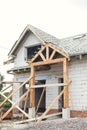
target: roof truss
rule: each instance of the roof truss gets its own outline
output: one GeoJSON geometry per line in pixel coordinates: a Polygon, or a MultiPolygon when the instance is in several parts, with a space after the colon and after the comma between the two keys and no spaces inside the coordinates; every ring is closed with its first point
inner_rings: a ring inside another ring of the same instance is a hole
{"type": "MultiPolygon", "coordinates": [[[[37,52],[37,54],[31,59],[31,61],[28,62],[29,64],[35,64],[35,63],[38,64],[39,63],[39,61],[36,63],[36,61],[35,61],[38,57],[40,57],[42,61],[41,62],[45,62],[48,61],[50,63],[50,61],[53,61],[53,60],[58,60],[59,58],[57,58],[56,59],[54,58],[57,53],[60,54],[63,57],[67,58],[69,60],[69,55],[64,52],[64,51],[62,51],[61,49],[54,46],[52,44],[49,43],[45,43],[45,45],[42,46],[42,48],[37,52]],[[43,54],[43,51],[45,51],[45,54],[43,54]],[[51,53],[50,53],[50,49],[51,49],[51,53]]],[[[60,58],[61,59],[61,58],[60,58]]],[[[42,64],[41,65],[42,65],[42,64]]]]}

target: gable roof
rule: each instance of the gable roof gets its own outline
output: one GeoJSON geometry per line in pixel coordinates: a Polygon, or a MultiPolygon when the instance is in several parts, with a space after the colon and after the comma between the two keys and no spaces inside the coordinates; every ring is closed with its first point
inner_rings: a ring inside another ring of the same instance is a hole
{"type": "Polygon", "coordinates": [[[83,54],[87,54],[87,34],[83,34],[75,36],[74,36],[67,38],[62,39],[58,39],[55,37],[37,28],[30,25],[27,25],[23,32],[21,34],[19,38],[13,46],[10,51],[8,55],[9,56],[11,56],[14,52],[20,43],[20,42],[26,33],[26,32],[30,30],[31,32],[35,34],[35,36],[39,38],[39,41],[40,39],[42,43],[46,42],[51,43],[55,46],[59,48],[65,52],[67,54],[69,54],[69,56],[73,56],[83,54]]]}
{"type": "Polygon", "coordinates": [[[30,30],[31,32],[35,34],[35,36],[39,38],[40,41],[44,43],[45,42],[50,42],[56,44],[56,43],[59,44],[60,40],[53,36],[41,30],[30,25],[27,25],[23,32],[21,34],[19,38],[15,43],[11,49],[8,55],[9,56],[13,54],[13,53],[20,43],[21,39],[23,38],[26,33],[26,32],[30,30]]]}

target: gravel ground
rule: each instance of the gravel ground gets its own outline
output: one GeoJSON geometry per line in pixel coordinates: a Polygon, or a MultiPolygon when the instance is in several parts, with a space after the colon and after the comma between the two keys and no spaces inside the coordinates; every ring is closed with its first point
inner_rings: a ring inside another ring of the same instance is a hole
{"type": "Polygon", "coordinates": [[[75,118],[71,119],[66,119],[68,120],[61,119],[51,120],[43,121],[38,124],[33,123],[27,124],[20,124],[14,125],[13,123],[9,124],[9,122],[6,126],[6,124],[0,124],[0,130],[87,130],[87,118],[82,119],[84,118],[80,118],[76,119],[78,118],[75,118]]]}

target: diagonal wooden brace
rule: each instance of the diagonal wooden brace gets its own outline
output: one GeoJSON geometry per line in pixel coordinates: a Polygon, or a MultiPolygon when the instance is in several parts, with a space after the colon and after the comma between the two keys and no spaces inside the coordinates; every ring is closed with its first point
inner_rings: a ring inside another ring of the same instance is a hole
{"type": "MultiPolygon", "coordinates": [[[[14,106],[27,117],[30,118],[29,114],[28,114],[19,107],[18,106],[14,106]]],[[[1,96],[2,95],[6,100],[7,98],[4,94],[0,92],[1,96]]],[[[8,100],[13,106],[14,103],[9,99],[8,100]]]]}
{"type": "Polygon", "coordinates": [[[12,96],[21,88],[28,82],[31,80],[32,76],[30,76],[27,80],[23,82],[20,86],[13,91],[1,104],[0,102],[0,107],[12,96]]]}
{"type": "MultiPolygon", "coordinates": [[[[22,95],[19,100],[18,100],[14,103],[13,104],[11,108],[3,115],[2,116],[0,119],[0,121],[4,119],[15,106],[21,101],[22,101],[25,96],[29,93],[30,89],[22,95]]],[[[9,98],[9,100],[10,100],[10,99],[9,98]]]]}

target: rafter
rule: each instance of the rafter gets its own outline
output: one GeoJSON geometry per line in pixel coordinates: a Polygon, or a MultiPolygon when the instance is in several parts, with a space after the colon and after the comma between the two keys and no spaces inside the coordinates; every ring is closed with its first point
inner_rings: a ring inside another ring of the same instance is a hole
{"type": "Polygon", "coordinates": [[[30,63],[32,63],[40,54],[46,47],[47,46],[43,46],[37,53],[31,60],[30,63]]]}
{"type": "Polygon", "coordinates": [[[69,55],[59,48],[56,47],[49,43],[49,47],[51,48],[65,57],[69,59],[68,60],[70,59],[69,55]]]}

